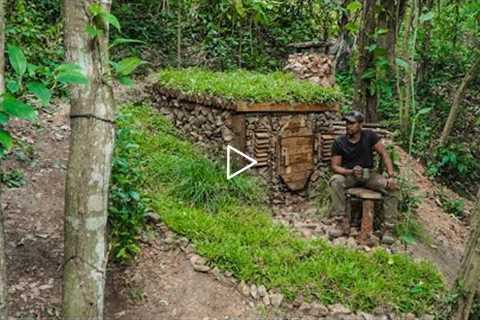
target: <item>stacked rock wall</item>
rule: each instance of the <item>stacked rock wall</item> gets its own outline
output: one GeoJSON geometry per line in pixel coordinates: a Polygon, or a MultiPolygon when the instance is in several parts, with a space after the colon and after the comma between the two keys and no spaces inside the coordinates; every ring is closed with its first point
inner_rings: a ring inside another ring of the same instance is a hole
{"type": "Polygon", "coordinates": [[[249,155],[257,159],[259,163],[253,169],[266,183],[270,190],[270,199],[273,204],[291,204],[311,195],[321,177],[326,175],[328,171],[327,163],[321,160],[319,153],[320,132],[332,127],[332,123],[336,118],[336,111],[298,113],[290,112],[265,112],[239,113],[234,110],[177,99],[162,95],[154,94],[152,97],[155,107],[172,122],[181,134],[199,146],[211,155],[217,157],[224,157],[226,146],[230,144],[240,149],[249,155]],[[291,121],[299,121],[305,124],[312,131],[314,138],[314,156],[313,161],[314,167],[305,189],[298,191],[291,191],[283,181],[279,174],[280,155],[279,144],[282,129],[291,121]],[[241,117],[243,129],[239,134],[234,123],[236,117],[241,117]]]}

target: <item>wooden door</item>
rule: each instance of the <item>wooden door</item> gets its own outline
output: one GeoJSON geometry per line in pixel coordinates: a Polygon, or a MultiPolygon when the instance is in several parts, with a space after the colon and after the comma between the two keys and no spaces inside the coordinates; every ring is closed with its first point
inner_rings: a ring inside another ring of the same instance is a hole
{"type": "Polygon", "coordinates": [[[278,149],[280,153],[278,157],[279,161],[278,172],[282,179],[291,191],[296,191],[301,190],[306,187],[308,180],[314,169],[314,136],[312,131],[306,124],[305,117],[296,117],[289,121],[281,131],[279,139],[279,147],[278,149]]]}

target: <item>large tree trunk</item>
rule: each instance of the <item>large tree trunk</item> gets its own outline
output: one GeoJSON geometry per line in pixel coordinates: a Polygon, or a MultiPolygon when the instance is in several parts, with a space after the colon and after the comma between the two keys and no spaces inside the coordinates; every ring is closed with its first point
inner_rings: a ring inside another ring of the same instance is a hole
{"type": "MultiPolygon", "coordinates": [[[[80,65],[90,84],[83,86],[73,86],[71,92],[71,126],[70,151],[67,173],[65,203],[64,289],[63,294],[64,319],[103,319],[106,258],[106,230],[108,193],[111,170],[111,162],[114,140],[114,127],[113,122],[115,110],[112,88],[109,83],[108,30],[106,25],[100,26],[105,32],[93,39],[84,31],[89,23],[88,8],[95,0],[64,0],[66,54],[68,62],[80,65]]],[[[109,12],[111,2],[107,0],[101,0],[101,5],[109,12]]]]}
{"type": "Polygon", "coordinates": [[[462,295],[453,309],[450,319],[455,320],[468,320],[472,309],[475,297],[479,290],[478,283],[480,276],[480,190],[479,188],[477,195],[476,207],[471,222],[472,229],[466,246],[461,268],[460,272],[457,278],[457,284],[461,285],[464,295],[462,295]]]}
{"type": "Polygon", "coordinates": [[[449,113],[449,115],[443,130],[440,140],[439,145],[444,146],[450,134],[458,114],[463,97],[466,89],[469,83],[474,77],[476,74],[476,70],[480,68],[480,54],[479,54],[467,73],[463,79],[461,84],[457,90],[455,94],[453,103],[449,113]]]}
{"type": "MultiPolygon", "coordinates": [[[[2,208],[0,202],[0,319],[7,319],[7,292],[8,288],[7,284],[6,259],[6,253],[4,225],[4,217],[2,208]]],[[[0,96],[4,93],[5,87],[5,52],[4,48],[5,36],[4,30],[5,28],[5,5],[4,0],[0,0],[0,96]]],[[[0,197],[1,195],[1,189],[0,191],[0,197]]]]}
{"type": "Polygon", "coordinates": [[[387,30],[385,34],[379,38],[379,46],[385,49],[387,53],[387,58],[389,62],[390,69],[393,70],[395,65],[395,55],[397,23],[397,13],[396,15],[397,7],[397,1],[391,0],[380,0],[380,4],[382,9],[378,17],[378,27],[387,30]]]}
{"type": "Polygon", "coordinates": [[[367,122],[375,122],[378,120],[377,115],[377,92],[370,89],[374,86],[375,78],[375,71],[373,71],[373,76],[365,77],[367,71],[370,71],[375,68],[373,61],[373,52],[368,51],[368,47],[372,44],[376,23],[375,8],[376,0],[365,0],[363,3],[361,27],[359,31],[358,41],[358,47],[359,57],[358,66],[356,74],[356,79],[354,101],[353,105],[355,109],[359,109],[363,111],[367,122]]]}

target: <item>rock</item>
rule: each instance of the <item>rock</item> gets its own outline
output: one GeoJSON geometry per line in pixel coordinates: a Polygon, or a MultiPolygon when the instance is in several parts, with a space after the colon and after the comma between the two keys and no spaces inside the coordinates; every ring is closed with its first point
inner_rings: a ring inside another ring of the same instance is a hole
{"type": "Polygon", "coordinates": [[[205,273],[209,271],[210,269],[211,268],[205,265],[193,265],[193,269],[198,272],[202,272],[205,273]]]}
{"type": "Polygon", "coordinates": [[[309,314],[316,317],[320,317],[325,316],[327,315],[329,311],[328,309],[325,305],[318,303],[314,302],[316,303],[312,303],[311,306],[309,314]]]}
{"type": "Polygon", "coordinates": [[[262,301],[265,306],[269,306],[271,302],[270,303],[270,298],[268,294],[266,295],[262,298],[262,301]]]}
{"type": "Polygon", "coordinates": [[[411,313],[408,313],[404,316],[404,320],[415,320],[416,318],[416,316],[415,315],[411,313]]]}
{"type": "Polygon", "coordinates": [[[203,258],[197,255],[192,255],[192,257],[190,259],[191,264],[192,264],[194,270],[198,272],[208,272],[210,269],[210,267],[209,267],[205,264],[206,262],[203,258]]]}
{"type": "Polygon", "coordinates": [[[334,239],[332,243],[335,245],[340,246],[346,246],[347,244],[347,240],[348,242],[347,238],[343,237],[339,237],[339,238],[334,239]]]}
{"type": "Polygon", "coordinates": [[[334,304],[329,307],[330,311],[333,316],[346,315],[352,314],[351,313],[351,312],[348,308],[341,304],[334,304]]]}
{"type": "Polygon", "coordinates": [[[284,298],[282,294],[271,294],[270,297],[271,302],[272,306],[277,307],[279,307],[281,304],[284,298]]]}
{"type": "Polygon", "coordinates": [[[310,314],[309,313],[311,309],[311,305],[309,303],[303,302],[299,307],[299,311],[300,311],[306,314],[310,314]]]}
{"type": "Polygon", "coordinates": [[[358,313],[359,319],[366,320],[375,320],[375,317],[372,315],[364,312],[360,312],[358,313]]]}
{"type": "Polygon", "coordinates": [[[244,295],[245,297],[249,297],[250,295],[250,289],[248,285],[243,282],[245,281],[241,281],[239,285],[239,289],[243,296],[244,295]]]}
{"type": "Polygon", "coordinates": [[[260,297],[264,297],[267,296],[267,291],[264,285],[261,285],[257,288],[258,294],[260,297]]]}
{"type": "Polygon", "coordinates": [[[343,236],[343,231],[338,228],[333,228],[329,230],[328,233],[329,238],[332,239],[332,240],[340,237],[343,236]]]}
{"type": "Polygon", "coordinates": [[[257,288],[255,284],[252,284],[250,288],[250,294],[253,299],[257,299],[258,297],[258,293],[257,288]]]}
{"type": "Polygon", "coordinates": [[[369,239],[368,238],[368,243],[367,243],[370,247],[374,247],[379,245],[380,243],[380,239],[374,235],[371,235],[369,239]]]}
{"type": "Polygon", "coordinates": [[[388,235],[384,235],[382,238],[382,243],[387,245],[391,245],[395,243],[395,239],[392,236],[388,235]]]}
{"type": "Polygon", "coordinates": [[[345,244],[348,247],[353,249],[357,248],[357,244],[354,238],[348,238],[345,244]]]}
{"type": "Polygon", "coordinates": [[[435,316],[430,314],[427,314],[423,316],[420,318],[423,320],[434,320],[435,318],[435,316]]]}

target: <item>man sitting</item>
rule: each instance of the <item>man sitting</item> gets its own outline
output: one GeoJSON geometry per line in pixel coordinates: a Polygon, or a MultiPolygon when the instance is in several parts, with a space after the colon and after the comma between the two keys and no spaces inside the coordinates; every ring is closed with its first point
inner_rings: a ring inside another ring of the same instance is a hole
{"type": "Polygon", "coordinates": [[[344,235],[348,235],[350,230],[350,222],[345,210],[346,204],[346,200],[345,193],[346,189],[353,187],[365,187],[382,193],[384,197],[383,206],[385,218],[384,225],[384,234],[381,241],[386,244],[391,244],[394,242],[393,233],[394,220],[397,216],[398,198],[398,194],[392,162],[380,138],[374,131],[368,130],[362,130],[364,118],[363,113],[354,110],[343,117],[346,122],[346,135],[339,136],[332,145],[331,167],[334,173],[329,182],[331,189],[332,204],[335,216],[341,227],[341,231],[344,235]],[[381,157],[386,169],[387,177],[372,171],[374,164],[374,149],[381,157]]]}

